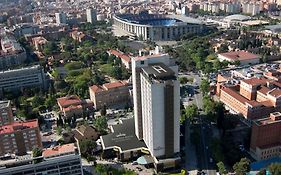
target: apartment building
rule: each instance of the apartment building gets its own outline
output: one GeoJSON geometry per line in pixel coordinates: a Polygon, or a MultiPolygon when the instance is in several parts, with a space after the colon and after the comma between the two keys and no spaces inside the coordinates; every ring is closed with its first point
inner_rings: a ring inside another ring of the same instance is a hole
{"type": "Polygon", "coordinates": [[[83,113],[89,112],[91,111],[93,107],[93,103],[88,99],[84,100],[75,95],[69,95],[71,96],[62,97],[57,99],[57,102],[61,112],[63,113],[64,117],[68,118],[71,117],[75,116],[78,117],[80,117],[85,114],[83,113]]]}
{"type": "Polygon", "coordinates": [[[252,127],[252,132],[251,139],[250,150],[254,158],[258,160],[263,160],[281,156],[281,134],[280,136],[281,130],[281,113],[279,112],[274,112],[269,115],[269,117],[268,117],[254,121],[252,127]]]}
{"type": "Polygon", "coordinates": [[[0,101],[0,126],[6,125],[12,123],[14,119],[13,120],[13,115],[11,105],[11,101],[0,101]]]}
{"type": "Polygon", "coordinates": [[[169,55],[157,53],[159,54],[133,58],[132,66],[133,78],[134,113],[135,123],[135,132],[137,137],[145,142],[151,155],[156,158],[156,169],[166,168],[168,166],[176,166],[178,159],[176,155],[179,151],[179,130],[180,102],[179,83],[177,79],[178,72],[178,68],[170,59],[169,55]],[[170,161],[162,161],[168,159],[170,161]]]}
{"type": "Polygon", "coordinates": [[[21,122],[14,122],[10,124],[1,126],[0,129],[0,156],[4,156],[6,154],[10,154],[23,155],[27,153],[28,152],[32,151],[33,148],[38,147],[42,147],[41,137],[37,120],[29,120],[31,121],[21,122]]]}
{"type": "Polygon", "coordinates": [[[24,48],[19,45],[21,44],[18,43],[13,35],[6,33],[1,33],[0,36],[0,70],[2,70],[15,67],[16,66],[18,66],[24,63],[24,62],[27,58],[26,52],[24,48]]]}
{"type": "Polygon", "coordinates": [[[47,78],[42,67],[38,65],[33,66],[21,68],[19,69],[14,69],[0,72],[0,97],[4,91],[9,90],[20,90],[24,88],[31,87],[38,87],[43,89],[47,88],[47,78]]]}
{"type": "Polygon", "coordinates": [[[125,81],[115,81],[117,82],[108,83],[101,85],[103,86],[98,85],[94,85],[90,87],[89,88],[90,98],[91,100],[94,104],[95,109],[100,109],[104,106],[109,107],[113,107],[121,104],[125,104],[125,105],[130,103],[129,87],[127,82],[125,81]]]}
{"type": "Polygon", "coordinates": [[[55,175],[83,175],[83,172],[81,162],[81,157],[78,150],[74,144],[65,144],[67,145],[58,146],[44,150],[43,149],[42,156],[36,158],[31,156],[32,155],[18,156],[2,157],[2,160],[0,157],[0,175],[13,175],[17,174],[24,175],[44,175],[48,174],[55,175]],[[38,163],[34,164],[34,160],[37,160],[38,163]]]}

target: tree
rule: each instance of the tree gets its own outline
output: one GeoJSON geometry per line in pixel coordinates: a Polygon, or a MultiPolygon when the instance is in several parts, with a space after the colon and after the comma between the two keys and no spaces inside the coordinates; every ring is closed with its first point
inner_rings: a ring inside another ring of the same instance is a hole
{"type": "Polygon", "coordinates": [[[219,129],[223,128],[224,118],[225,120],[224,110],[225,112],[224,104],[221,102],[215,102],[215,110],[217,118],[217,125],[219,129]]]}
{"type": "Polygon", "coordinates": [[[186,117],[192,122],[196,116],[197,117],[199,115],[198,108],[195,104],[191,104],[193,105],[189,105],[185,110],[186,117]]]}
{"type": "Polygon", "coordinates": [[[87,159],[92,160],[93,152],[96,150],[97,144],[95,141],[91,140],[83,140],[79,142],[79,144],[81,155],[87,159]]]}
{"type": "MultiPolygon", "coordinates": [[[[41,148],[35,147],[34,149],[33,147],[32,153],[33,157],[36,158],[42,156],[42,149],[41,148]]],[[[42,160],[39,159],[34,159],[34,162],[35,164],[40,162],[42,160]]]]}
{"type": "Polygon", "coordinates": [[[107,127],[107,121],[105,116],[100,116],[102,117],[97,117],[95,120],[94,125],[97,130],[103,133],[105,133],[107,129],[108,125],[107,127]]]}
{"type": "Polygon", "coordinates": [[[101,116],[106,116],[106,106],[104,105],[100,111],[101,116]]]}
{"type": "Polygon", "coordinates": [[[215,114],[215,103],[209,96],[205,96],[204,98],[203,96],[203,108],[204,112],[208,115],[212,115],[215,114]]]}
{"type": "Polygon", "coordinates": [[[219,173],[223,175],[228,173],[227,172],[227,171],[223,162],[219,161],[221,162],[219,162],[216,164],[218,168],[219,173]]]}
{"type": "Polygon", "coordinates": [[[201,92],[202,90],[203,95],[207,95],[208,91],[209,93],[210,88],[209,81],[205,79],[204,78],[201,82],[200,87],[201,92]]]}
{"type": "Polygon", "coordinates": [[[249,160],[246,158],[242,158],[239,162],[235,163],[233,167],[234,170],[237,175],[246,175],[250,170],[250,160],[249,160]]]}
{"type": "Polygon", "coordinates": [[[269,165],[269,167],[268,167],[271,174],[274,175],[280,175],[281,173],[281,163],[271,163],[273,164],[269,165]]]}

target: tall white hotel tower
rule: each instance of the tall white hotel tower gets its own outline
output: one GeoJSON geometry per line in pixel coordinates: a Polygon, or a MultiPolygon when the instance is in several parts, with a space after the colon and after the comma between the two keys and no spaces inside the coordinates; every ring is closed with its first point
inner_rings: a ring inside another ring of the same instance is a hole
{"type": "Polygon", "coordinates": [[[158,159],[171,159],[175,158],[175,154],[179,152],[180,142],[180,92],[180,87],[179,82],[177,79],[178,71],[178,67],[170,58],[168,54],[163,54],[155,53],[157,54],[133,58],[132,65],[133,90],[134,106],[135,129],[136,135],[140,140],[144,140],[152,156],[158,159]]]}

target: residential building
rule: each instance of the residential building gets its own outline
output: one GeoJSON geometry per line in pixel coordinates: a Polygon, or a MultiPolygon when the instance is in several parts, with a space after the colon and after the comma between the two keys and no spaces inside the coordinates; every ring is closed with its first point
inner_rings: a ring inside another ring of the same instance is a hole
{"type": "Polygon", "coordinates": [[[170,158],[170,161],[175,161],[174,164],[178,160],[176,155],[179,151],[179,137],[180,139],[179,130],[180,102],[179,83],[177,79],[178,68],[170,59],[169,55],[157,53],[157,54],[133,58],[132,65],[133,92],[134,100],[134,111],[136,134],[137,137],[145,142],[151,155],[156,158],[157,169],[161,166],[165,168],[167,164],[166,164],[161,160],[170,158]]]}
{"type": "Polygon", "coordinates": [[[14,121],[13,116],[11,105],[11,101],[0,101],[0,126],[6,125],[12,123],[14,121]]]}
{"type": "Polygon", "coordinates": [[[56,23],[57,24],[66,24],[67,22],[66,14],[64,13],[55,13],[56,23]]]}
{"type": "Polygon", "coordinates": [[[96,10],[95,10],[91,8],[87,9],[86,8],[86,12],[87,22],[92,23],[92,24],[97,21],[97,14],[96,10]]]}
{"type": "Polygon", "coordinates": [[[268,159],[275,157],[280,157],[281,155],[281,134],[280,136],[281,130],[281,113],[279,112],[274,112],[269,115],[269,117],[253,121],[251,136],[251,139],[250,150],[254,158],[258,160],[258,161],[268,159]]]}
{"type": "Polygon", "coordinates": [[[131,70],[131,57],[130,57],[122,52],[117,50],[110,50],[106,52],[110,55],[113,55],[118,58],[121,59],[122,64],[128,69],[131,70]]]}
{"type": "Polygon", "coordinates": [[[0,126],[0,156],[4,156],[6,154],[10,154],[23,155],[27,153],[28,152],[32,151],[33,148],[38,147],[42,147],[41,137],[39,128],[37,120],[29,120],[31,121],[21,122],[15,122],[6,125],[0,126]]]}
{"type": "Polygon", "coordinates": [[[218,54],[218,59],[221,61],[227,61],[233,63],[234,63],[238,61],[240,64],[241,65],[249,65],[258,64],[260,61],[261,56],[245,51],[236,51],[232,52],[222,53],[218,54]]]}
{"type": "Polygon", "coordinates": [[[70,175],[68,174],[77,175],[83,175],[83,171],[81,163],[81,157],[78,150],[74,144],[65,144],[67,145],[58,146],[44,150],[43,149],[42,156],[36,157],[32,157],[32,155],[18,156],[11,155],[10,157],[3,157],[2,161],[0,158],[0,175],[11,175],[20,174],[37,175],[41,174],[64,175],[70,175]],[[35,159],[38,163],[34,163],[35,159]]]}
{"type": "Polygon", "coordinates": [[[88,35],[87,35],[82,32],[75,30],[71,32],[70,33],[70,37],[71,37],[75,40],[81,43],[81,42],[88,41],[96,42],[96,40],[92,37],[88,35]]]}
{"type": "Polygon", "coordinates": [[[22,47],[20,45],[16,40],[14,36],[10,34],[5,33],[0,35],[0,45],[1,43],[0,50],[0,70],[2,70],[12,68],[16,66],[18,66],[24,63],[24,60],[25,62],[27,58],[25,49],[22,47]]]}
{"type": "Polygon", "coordinates": [[[46,89],[47,87],[47,83],[48,83],[46,75],[42,67],[38,65],[34,65],[36,66],[32,66],[18,69],[14,69],[0,72],[0,96],[3,95],[4,90],[5,91],[14,90],[21,90],[28,87],[38,87],[42,89],[46,89]]]}
{"type": "Polygon", "coordinates": [[[108,83],[101,85],[103,86],[98,85],[94,85],[90,87],[89,88],[90,98],[91,100],[94,104],[95,109],[100,109],[104,106],[109,107],[115,107],[119,105],[129,105],[130,101],[129,88],[128,83],[125,81],[115,81],[117,82],[108,83]]]}
{"type": "Polygon", "coordinates": [[[80,117],[87,114],[87,113],[91,112],[93,107],[93,103],[88,99],[84,100],[81,100],[78,96],[74,95],[69,96],[63,97],[57,99],[58,107],[59,105],[60,110],[66,118],[73,117],[73,116],[80,117]]]}

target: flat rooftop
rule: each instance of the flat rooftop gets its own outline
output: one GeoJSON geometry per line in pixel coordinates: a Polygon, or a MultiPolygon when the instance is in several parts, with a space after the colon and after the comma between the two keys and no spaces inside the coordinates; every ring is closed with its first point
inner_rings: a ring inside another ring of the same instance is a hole
{"type": "Polygon", "coordinates": [[[167,66],[165,64],[161,63],[157,63],[153,64],[150,64],[146,67],[142,68],[143,72],[149,77],[157,80],[161,80],[176,79],[175,74],[175,72],[167,66]]]}

